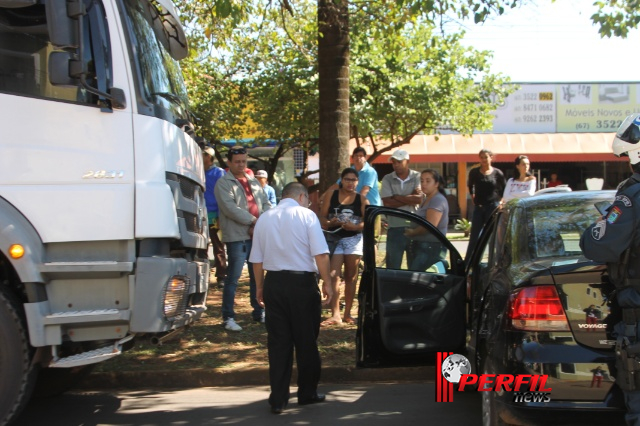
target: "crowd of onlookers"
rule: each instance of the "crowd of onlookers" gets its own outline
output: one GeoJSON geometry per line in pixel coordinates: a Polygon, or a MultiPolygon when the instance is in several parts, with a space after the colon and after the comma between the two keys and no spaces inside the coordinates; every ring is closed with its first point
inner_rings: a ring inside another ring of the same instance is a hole
{"type": "MultiPolygon", "coordinates": [[[[320,198],[319,219],[329,247],[333,294],[330,304],[331,316],[323,322],[322,326],[356,322],[351,314],[355,296],[359,266],[363,251],[364,210],[367,205],[386,206],[408,211],[425,219],[445,235],[449,225],[449,203],[446,197],[444,179],[436,169],[429,169],[419,172],[409,168],[410,156],[406,150],[398,149],[389,157],[394,171],[383,177],[380,185],[376,170],[367,162],[367,154],[364,148],[356,147],[351,156],[352,166],[343,170],[338,180],[320,198]],[[344,282],[344,303],[341,304],[340,282],[344,282]]],[[[226,153],[227,170],[215,166],[215,149],[202,144],[206,183],[205,196],[209,222],[209,231],[215,262],[215,274],[218,284],[223,286],[222,309],[223,326],[229,331],[239,331],[243,329],[235,320],[234,304],[237,285],[245,263],[249,264],[250,292],[253,320],[265,323],[264,309],[255,300],[256,284],[249,258],[254,227],[260,215],[277,204],[275,191],[268,183],[268,173],[264,170],[253,171],[247,167],[248,153],[244,146],[232,146],[226,153]]],[[[468,258],[482,228],[494,210],[510,199],[533,195],[537,187],[535,177],[531,174],[529,159],[523,155],[516,157],[514,177],[506,180],[503,172],[492,166],[493,152],[484,149],[479,152],[480,166],[471,169],[468,179],[468,190],[474,205],[468,249],[465,257],[468,258]]],[[[406,266],[412,270],[424,270],[442,257],[443,248],[436,239],[423,236],[426,230],[421,228],[407,228],[404,220],[388,216],[382,225],[380,220],[376,221],[375,228],[376,247],[383,226],[386,233],[385,267],[400,270],[405,254],[406,266]],[[407,238],[414,240],[410,253],[407,238]]],[[[548,187],[561,184],[554,172],[548,187]]]]}

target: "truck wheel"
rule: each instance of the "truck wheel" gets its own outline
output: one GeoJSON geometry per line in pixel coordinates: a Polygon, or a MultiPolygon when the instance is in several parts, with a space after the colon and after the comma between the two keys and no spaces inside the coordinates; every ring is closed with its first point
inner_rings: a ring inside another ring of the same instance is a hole
{"type": "Polygon", "coordinates": [[[37,370],[32,364],[33,351],[29,343],[26,322],[20,303],[15,296],[5,289],[0,289],[0,378],[0,425],[5,425],[17,416],[26,404],[32,392],[37,374],[37,370]]]}
{"type": "Polygon", "coordinates": [[[36,398],[50,397],[59,395],[71,389],[83,379],[90,374],[96,364],[90,364],[82,366],[70,368],[44,368],[39,371],[33,396],[36,398]]]}

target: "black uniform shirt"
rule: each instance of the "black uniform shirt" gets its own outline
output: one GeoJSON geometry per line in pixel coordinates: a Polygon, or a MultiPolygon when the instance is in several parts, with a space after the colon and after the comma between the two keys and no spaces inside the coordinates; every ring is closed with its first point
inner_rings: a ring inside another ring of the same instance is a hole
{"type": "Polygon", "coordinates": [[[619,275],[624,272],[616,270],[620,266],[621,256],[628,247],[636,247],[630,254],[627,270],[627,278],[640,278],[640,229],[637,229],[640,225],[640,174],[636,173],[620,185],[614,200],[605,217],[588,227],[581,237],[580,246],[586,257],[592,260],[608,264],[610,275],[614,283],[619,275]]]}

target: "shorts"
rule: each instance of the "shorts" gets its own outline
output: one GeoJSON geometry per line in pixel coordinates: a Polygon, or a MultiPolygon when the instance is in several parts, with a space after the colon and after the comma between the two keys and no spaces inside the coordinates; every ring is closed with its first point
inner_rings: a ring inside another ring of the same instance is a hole
{"type": "Polygon", "coordinates": [[[334,254],[352,255],[356,255],[363,256],[363,242],[362,233],[358,233],[358,234],[350,237],[346,237],[339,240],[335,249],[334,254]]]}

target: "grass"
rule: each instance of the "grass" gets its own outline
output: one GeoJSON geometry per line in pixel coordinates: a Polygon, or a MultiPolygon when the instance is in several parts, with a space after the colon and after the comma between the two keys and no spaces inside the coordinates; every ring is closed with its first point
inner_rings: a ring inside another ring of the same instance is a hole
{"type": "MultiPolygon", "coordinates": [[[[267,334],[264,325],[253,321],[251,317],[248,277],[245,270],[237,288],[235,309],[237,322],[244,328],[239,332],[231,332],[224,329],[221,324],[221,311],[222,289],[211,281],[208,297],[208,309],[200,320],[186,330],[176,338],[157,346],[150,344],[150,335],[138,336],[135,341],[134,347],[121,355],[98,365],[95,371],[102,372],[125,371],[156,371],[180,369],[214,368],[228,370],[268,366],[267,351],[267,334]]],[[[336,367],[355,365],[355,325],[342,324],[321,328],[318,344],[321,353],[323,366],[336,367]]],[[[324,309],[323,318],[329,318],[329,311],[324,309]]],[[[357,314],[357,300],[356,299],[352,313],[357,314]]]]}

